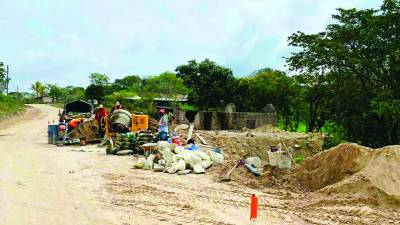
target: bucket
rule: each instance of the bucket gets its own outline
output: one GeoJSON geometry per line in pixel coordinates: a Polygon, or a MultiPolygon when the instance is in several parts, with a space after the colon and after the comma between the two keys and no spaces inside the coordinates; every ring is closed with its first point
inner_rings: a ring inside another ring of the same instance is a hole
{"type": "Polygon", "coordinates": [[[57,139],[58,133],[58,125],[48,125],[48,144],[54,144],[56,139],[57,139]]]}
{"type": "Polygon", "coordinates": [[[285,154],[281,154],[280,157],[279,163],[278,167],[281,169],[290,169],[291,167],[291,159],[289,155],[285,154]]]}
{"type": "Polygon", "coordinates": [[[180,137],[173,137],[172,139],[172,143],[179,145],[183,145],[182,144],[180,137]]]}
{"type": "Polygon", "coordinates": [[[278,151],[274,152],[268,151],[269,165],[273,166],[275,167],[279,165],[280,157],[280,152],[278,151]]]}

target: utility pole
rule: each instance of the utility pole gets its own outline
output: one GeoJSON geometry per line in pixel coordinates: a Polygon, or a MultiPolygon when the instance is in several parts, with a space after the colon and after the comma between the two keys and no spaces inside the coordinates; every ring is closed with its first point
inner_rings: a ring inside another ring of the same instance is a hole
{"type": "Polygon", "coordinates": [[[8,97],[9,89],[9,65],[7,65],[7,71],[6,76],[7,74],[6,83],[6,91],[7,89],[6,94],[8,97]]]}

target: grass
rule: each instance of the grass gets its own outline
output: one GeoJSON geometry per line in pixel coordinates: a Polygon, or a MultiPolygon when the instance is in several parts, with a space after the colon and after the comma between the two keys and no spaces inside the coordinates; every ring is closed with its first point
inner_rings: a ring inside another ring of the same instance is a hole
{"type": "MultiPolygon", "coordinates": [[[[299,126],[298,126],[297,130],[296,130],[293,132],[306,133],[307,131],[307,126],[305,122],[300,122],[299,126]]],[[[278,127],[279,128],[283,130],[285,130],[285,128],[284,124],[282,120],[279,120],[277,125],[278,127]]]]}
{"type": "Polygon", "coordinates": [[[20,102],[18,99],[0,94],[0,120],[2,120],[7,117],[17,112],[20,112],[24,110],[24,105],[21,100],[20,102]]]}

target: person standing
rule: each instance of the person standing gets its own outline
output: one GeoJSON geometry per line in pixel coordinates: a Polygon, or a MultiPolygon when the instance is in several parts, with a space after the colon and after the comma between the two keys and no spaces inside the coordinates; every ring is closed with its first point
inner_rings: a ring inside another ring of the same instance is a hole
{"type": "Polygon", "coordinates": [[[160,120],[159,121],[158,128],[159,136],[159,140],[166,140],[169,132],[169,122],[168,115],[166,113],[165,109],[160,109],[159,113],[161,116],[160,120]]]}
{"type": "Polygon", "coordinates": [[[108,117],[108,113],[104,108],[102,104],[100,104],[98,108],[98,110],[95,115],[95,119],[96,119],[98,123],[99,133],[100,138],[103,138],[105,134],[105,130],[104,129],[107,115],[108,117]]]}
{"type": "Polygon", "coordinates": [[[114,112],[116,110],[123,109],[122,104],[120,102],[116,102],[116,103],[112,109],[111,113],[112,112],[114,112]]]}

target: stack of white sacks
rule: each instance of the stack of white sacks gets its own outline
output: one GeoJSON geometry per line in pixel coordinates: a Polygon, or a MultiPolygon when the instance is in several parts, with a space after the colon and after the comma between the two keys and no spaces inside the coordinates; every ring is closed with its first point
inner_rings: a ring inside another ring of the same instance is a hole
{"type": "Polygon", "coordinates": [[[166,172],[172,174],[176,173],[180,175],[187,174],[193,172],[197,174],[205,173],[205,170],[209,168],[214,164],[222,164],[224,160],[222,152],[216,152],[210,149],[208,150],[198,150],[194,151],[190,150],[186,150],[184,147],[173,144],[163,141],[158,141],[158,151],[161,155],[161,159],[157,159],[157,155],[151,155],[147,158],[139,158],[137,162],[134,166],[135,168],[139,168],[147,170],[152,170],[158,172],[166,172]]]}

